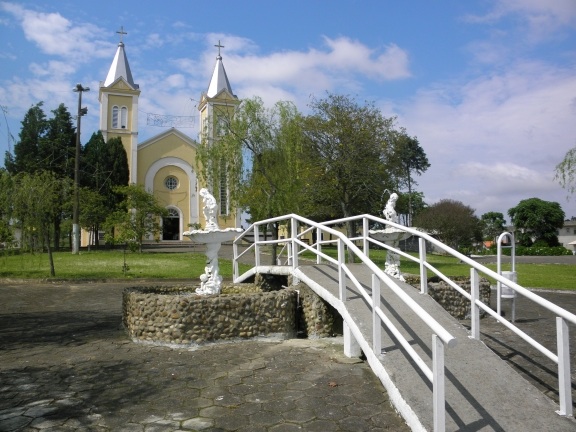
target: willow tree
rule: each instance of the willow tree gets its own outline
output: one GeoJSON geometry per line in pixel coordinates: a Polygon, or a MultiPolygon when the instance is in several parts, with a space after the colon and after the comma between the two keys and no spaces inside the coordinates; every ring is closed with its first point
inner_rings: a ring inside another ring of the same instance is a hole
{"type": "MultiPolygon", "coordinates": [[[[205,136],[197,153],[201,177],[213,190],[218,188],[224,181],[227,186],[231,206],[247,211],[252,220],[259,220],[299,211],[303,177],[302,172],[305,168],[302,163],[301,146],[300,114],[291,102],[279,101],[271,107],[266,107],[259,97],[243,100],[233,115],[220,118],[220,132],[215,139],[209,140],[205,136]]],[[[273,238],[278,238],[278,224],[271,224],[273,238]]],[[[271,259],[275,260],[275,248],[271,259]]]]}
{"type": "Polygon", "coordinates": [[[22,247],[39,248],[48,252],[50,271],[50,276],[55,277],[54,261],[52,253],[51,238],[54,228],[53,221],[60,209],[59,203],[70,199],[71,181],[65,178],[58,178],[51,172],[45,171],[34,173],[20,173],[14,177],[13,182],[14,189],[12,207],[14,221],[21,230],[21,240],[22,247]]]}
{"type": "Polygon", "coordinates": [[[564,158],[555,168],[555,180],[557,180],[561,186],[567,190],[569,196],[576,192],[576,146],[567,152],[564,158]]]}

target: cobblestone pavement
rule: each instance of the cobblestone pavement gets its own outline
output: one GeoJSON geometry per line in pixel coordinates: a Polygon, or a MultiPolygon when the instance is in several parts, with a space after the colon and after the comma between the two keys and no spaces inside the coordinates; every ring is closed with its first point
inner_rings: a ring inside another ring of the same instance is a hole
{"type": "Polygon", "coordinates": [[[31,285],[2,283],[0,289],[0,431],[208,431],[384,431],[408,431],[407,427],[391,406],[384,389],[367,364],[344,358],[340,339],[271,341],[253,341],[204,347],[194,351],[183,349],[135,344],[128,340],[121,326],[121,283],[31,285]]]}

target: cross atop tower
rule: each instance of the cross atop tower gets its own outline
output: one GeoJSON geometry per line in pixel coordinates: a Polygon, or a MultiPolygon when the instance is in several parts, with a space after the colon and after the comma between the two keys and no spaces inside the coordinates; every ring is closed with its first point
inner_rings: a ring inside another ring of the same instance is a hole
{"type": "Polygon", "coordinates": [[[220,40],[219,40],[217,45],[213,45],[218,48],[218,57],[216,58],[221,59],[221,48],[225,48],[223,47],[225,46],[221,45],[220,40]]]}
{"type": "Polygon", "coordinates": [[[123,35],[125,35],[128,33],[124,31],[123,26],[121,26],[120,30],[116,32],[116,33],[120,35],[120,43],[124,42],[123,41],[123,35]]]}

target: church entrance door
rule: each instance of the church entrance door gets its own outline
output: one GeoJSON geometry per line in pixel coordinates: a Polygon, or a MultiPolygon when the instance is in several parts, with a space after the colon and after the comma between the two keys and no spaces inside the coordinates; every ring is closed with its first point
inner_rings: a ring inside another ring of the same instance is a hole
{"type": "Polygon", "coordinates": [[[168,216],[163,218],[162,225],[162,229],[163,231],[162,236],[162,240],[180,240],[180,220],[178,211],[174,209],[168,209],[168,216]]]}

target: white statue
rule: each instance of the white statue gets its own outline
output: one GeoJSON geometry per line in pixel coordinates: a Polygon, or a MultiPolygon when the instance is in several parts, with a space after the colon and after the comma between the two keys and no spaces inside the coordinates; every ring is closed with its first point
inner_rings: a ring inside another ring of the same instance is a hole
{"type": "Polygon", "coordinates": [[[183,235],[189,237],[192,241],[206,245],[206,263],[204,273],[200,277],[201,284],[200,288],[196,289],[196,293],[202,295],[214,295],[220,293],[223,278],[219,273],[218,253],[221,247],[222,242],[233,240],[233,238],[243,231],[241,228],[230,228],[220,229],[217,222],[218,210],[218,206],[215,199],[206,188],[202,188],[199,193],[203,200],[203,213],[206,221],[206,225],[204,229],[197,229],[189,231],[183,233],[183,235]]]}
{"type": "Polygon", "coordinates": [[[205,230],[215,230],[219,229],[217,220],[217,216],[218,206],[216,200],[210,193],[206,188],[202,188],[199,193],[203,200],[204,205],[203,210],[204,215],[206,222],[205,230]]]}
{"type": "Polygon", "coordinates": [[[398,199],[398,195],[396,193],[392,193],[383,211],[383,214],[386,220],[396,223],[398,223],[399,219],[396,211],[395,208],[396,203],[398,199]]]}

